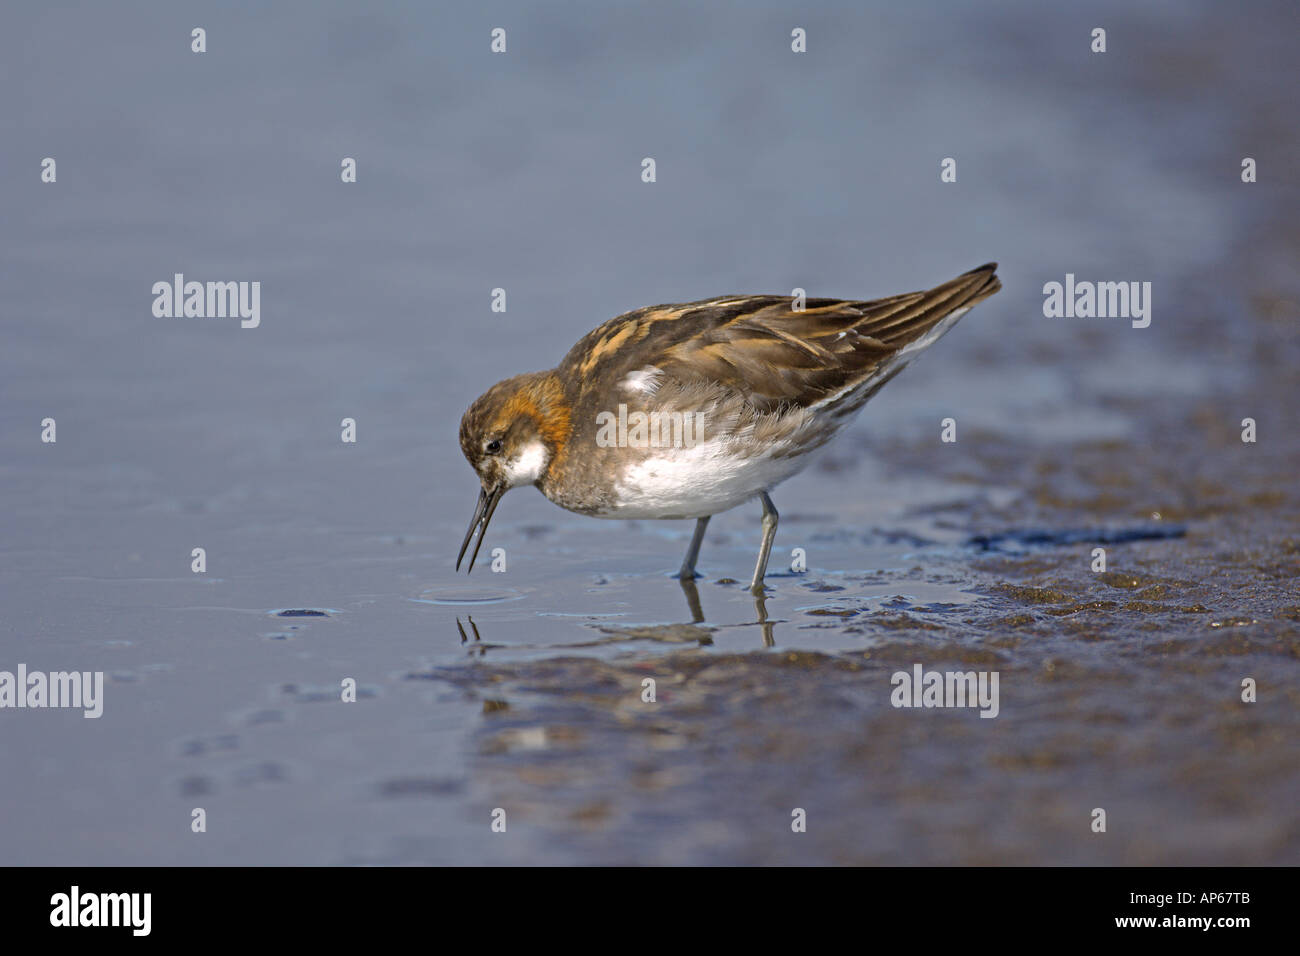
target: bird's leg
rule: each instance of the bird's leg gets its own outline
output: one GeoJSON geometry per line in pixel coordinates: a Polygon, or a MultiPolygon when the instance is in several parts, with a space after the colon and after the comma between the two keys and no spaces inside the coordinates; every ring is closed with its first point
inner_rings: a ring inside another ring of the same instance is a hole
{"type": "Polygon", "coordinates": [[[705,516],[698,519],[691,543],[680,570],[678,577],[684,580],[689,579],[693,580],[696,576],[695,566],[709,520],[711,516],[705,516]]]}
{"type": "Polygon", "coordinates": [[[753,578],[749,590],[756,595],[763,595],[764,589],[763,581],[778,523],[779,515],[767,493],[761,491],[760,496],[763,508],[762,526],[763,530],[763,537],[753,578]]]}

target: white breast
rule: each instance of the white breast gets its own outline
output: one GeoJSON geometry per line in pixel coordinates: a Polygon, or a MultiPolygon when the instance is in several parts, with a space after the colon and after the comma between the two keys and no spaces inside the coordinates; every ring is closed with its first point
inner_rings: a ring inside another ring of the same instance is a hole
{"type": "Polygon", "coordinates": [[[808,455],[777,457],[769,449],[752,456],[737,453],[736,439],[721,438],[688,448],[664,448],[659,455],[628,466],[616,484],[614,509],[601,517],[620,518],[692,518],[715,514],[733,508],[790,477],[808,464],[808,455]]]}

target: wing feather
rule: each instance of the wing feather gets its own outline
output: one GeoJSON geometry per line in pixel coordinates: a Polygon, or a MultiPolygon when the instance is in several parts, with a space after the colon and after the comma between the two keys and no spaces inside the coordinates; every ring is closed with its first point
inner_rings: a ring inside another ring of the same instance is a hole
{"type": "Polygon", "coordinates": [[[655,383],[673,381],[686,386],[706,383],[738,391],[757,411],[768,412],[780,407],[807,407],[867,385],[876,377],[886,381],[917,353],[946,331],[942,321],[996,293],[1001,287],[992,262],[931,289],[869,301],[808,299],[804,310],[795,312],[789,296],[733,296],[635,310],[608,321],[577,343],[559,366],[563,379],[572,386],[606,388],[632,373],[652,369],[655,383]]]}

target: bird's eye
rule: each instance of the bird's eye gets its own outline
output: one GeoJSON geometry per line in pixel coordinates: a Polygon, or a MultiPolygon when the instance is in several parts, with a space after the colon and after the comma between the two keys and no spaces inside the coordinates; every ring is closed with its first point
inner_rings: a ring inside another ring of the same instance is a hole
{"type": "Polygon", "coordinates": [[[487,443],[485,447],[486,452],[490,454],[496,454],[500,452],[502,447],[502,443],[500,439],[495,439],[487,443]]]}

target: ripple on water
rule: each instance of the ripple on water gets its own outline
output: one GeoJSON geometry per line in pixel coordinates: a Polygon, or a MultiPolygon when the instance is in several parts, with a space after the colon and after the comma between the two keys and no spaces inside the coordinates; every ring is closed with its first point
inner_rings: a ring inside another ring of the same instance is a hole
{"type": "Polygon", "coordinates": [[[525,595],[516,589],[510,588],[471,586],[448,586],[428,589],[420,592],[420,597],[408,599],[416,603],[457,606],[475,606],[500,603],[522,599],[525,595]]]}

